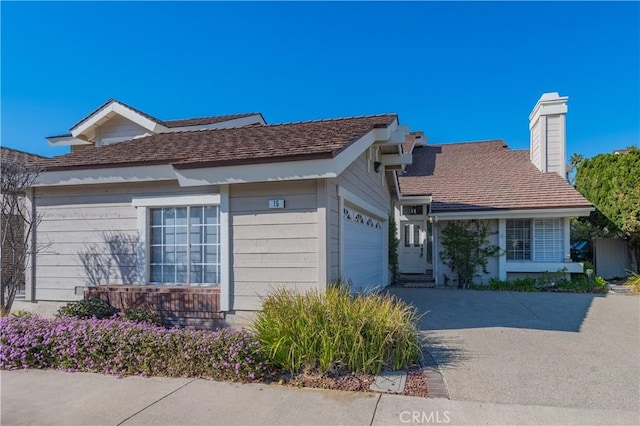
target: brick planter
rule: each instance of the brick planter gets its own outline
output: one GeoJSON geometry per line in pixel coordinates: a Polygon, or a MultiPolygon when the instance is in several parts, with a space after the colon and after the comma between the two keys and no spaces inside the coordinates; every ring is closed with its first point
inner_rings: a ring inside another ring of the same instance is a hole
{"type": "Polygon", "coordinates": [[[99,298],[117,309],[122,310],[134,308],[143,308],[158,312],[164,321],[170,325],[192,328],[202,328],[209,329],[222,327],[224,323],[224,313],[220,311],[220,287],[189,287],[167,286],[117,285],[106,285],[88,288],[84,293],[84,298],[99,298]]]}

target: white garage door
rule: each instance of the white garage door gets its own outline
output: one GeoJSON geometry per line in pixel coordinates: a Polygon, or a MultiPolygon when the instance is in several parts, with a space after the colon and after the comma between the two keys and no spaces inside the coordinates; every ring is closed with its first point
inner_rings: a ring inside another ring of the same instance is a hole
{"type": "Polygon", "coordinates": [[[343,277],[345,281],[351,280],[353,292],[363,292],[382,285],[384,264],[383,257],[387,252],[384,246],[382,222],[363,211],[345,204],[342,217],[344,242],[343,247],[343,277]]]}

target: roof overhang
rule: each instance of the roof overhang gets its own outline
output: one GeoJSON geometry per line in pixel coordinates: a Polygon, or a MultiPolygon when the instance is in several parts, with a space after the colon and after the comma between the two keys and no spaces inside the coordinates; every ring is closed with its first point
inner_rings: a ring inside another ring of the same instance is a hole
{"type": "Polygon", "coordinates": [[[403,138],[407,130],[405,126],[399,126],[396,118],[389,126],[383,129],[377,128],[371,130],[361,137],[349,144],[334,157],[314,159],[282,161],[265,163],[208,167],[191,167],[187,164],[143,165],[132,167],[111,167],[57,170],[42,172],[35,186],[49,186],[99,184],[167,180],[177,180],[180,186],[187,187],[239,183],[266,182],[337,177],[373,144],[395,144],[398,139],[403,138]]]}
{"type": "Polygon", "coordinates": [[[577,207],[563,208],[524,209],[515,210],[511,209],[498,210],[445,212],[433,212],[429,215],[436,221],[443,220],[462,220],[485,219],[518,218],[533,218],[564,217],[587,216],[596,209],[593,207],[577,207]]]}
{"type": "Polygon", "coordinates": [[[115,100],[111,100],[70,129],[72,137],[83,140],[90,141],[92,137],[91,135],[95,134],[94,127],[103,124],[116,115],[119,115],[148,130],[153,133],[160,133],[168,130],[165,126],[131,109],[115,100]]]}
{"type": "Polygon", "coordinates": [[[203,130],[222,129],[242,127],[252,125],[267,125],[261,113],[247,116],[214,123],[200,125],[190,126],[169,127],[167,131],[170,132],[177,132],[186,131],[203,130]]]}
{"type": "Polygon", "coordinates": [[[71,135],[62,135],[60,136],[51,136],[46,138],[49,145],[52,146],[60,146],[81,145],[91,145],[91,143],[84,140],[79,139],[75,138],[71,135]]]}

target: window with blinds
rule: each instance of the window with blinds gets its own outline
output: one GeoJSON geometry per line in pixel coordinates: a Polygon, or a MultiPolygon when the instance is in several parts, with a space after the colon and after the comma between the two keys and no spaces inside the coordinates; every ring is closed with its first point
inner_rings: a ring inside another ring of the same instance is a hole
{"type": "Polygon", "coordinates": [[[564,221],[560,218],[547,218],[543,219],[534,219],[534,259],[538,262],[562,262],[564,257],[563,249],[564,245],[564,221]]]}

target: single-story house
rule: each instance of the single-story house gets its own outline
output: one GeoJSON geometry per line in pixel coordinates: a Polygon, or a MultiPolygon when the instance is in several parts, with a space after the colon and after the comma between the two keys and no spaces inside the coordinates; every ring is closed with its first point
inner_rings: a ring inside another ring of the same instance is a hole
{"type": "Polygon", "coordinates": [[[260,113],[163,121],[111,98],[72,127],[68,134],[48,138],[50,145],[71,146],[71,153],[45,160],[46,170],[29,196],[33,208],[45,214],[37,232],[37,242],[48,247],[33,258],[27,291],[28,299],[64,301],[81,298],[85,291],[105,290],[134,299],[156,294],[154,301],[181,313],[212,311],[223,317],[259,308],[262,295],[279,286],[300,290],[321,289],[337,279],[351,280],[355,292],[389,284],[388,250],[390,217],[398,223],[400,273],[422,274],[437,285],[446,285],[444,275],[450,273],[439,258],[439,231],[452,220],[484,220],[496,231],[492,237],[504,252],[489,263],[489,273],[478,278],[486,283],[489,277],[506,278],[546,271],[581,272],[582,265],[570,261],[569,217],[589,214],[593,206],[567,183],[565,168],[565,119],[567,98],[554,93],[542,95],[530,116],[531,150],[510,150],[503,141],[491,141],[430,145],[421,132],[410,131],[395,113],[268,125],[260,113]]]}

